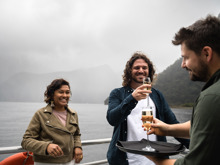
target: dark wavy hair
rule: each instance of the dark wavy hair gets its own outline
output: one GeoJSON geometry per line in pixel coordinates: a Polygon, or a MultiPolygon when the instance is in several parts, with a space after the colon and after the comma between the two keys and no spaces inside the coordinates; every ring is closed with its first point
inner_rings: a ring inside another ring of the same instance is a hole
{"type": "Polygon", "coordinates": [[[69,82],[61,78],[62,79],[56,79],[52,81],[50,85],[48,85],[46,90],[44,94],[45,99],[44,100],[46,103],[51,104],[51,101],[53,101],[54,93],[57,89],[60,89],[62,85],[68,85],[69,89],[70,87],[69,82]]]}
{"type": "Polygon", "coordinates": [[[198,55],[200,55],[203,48],[203,47],[208,46],[210,46],[220,57],[220,19],[214,16],[208,15],[205,19],[201,19],[195,22],[195,23],[188,27],[184,27],[182,28],[176,33],[172,42],[175,45],[179,45],[183,43],[185,44],[187,48],[193,51],[198,55]]]}
{"type": "Polygon", "coordinates": [[[155,71],[153,64],[147,56],[143,53],[138,51],[139,52],[135,52],[129,60],[130,61],[127,61],[124,71],[123,78],[122,86],[130,86],[132,80],[132,76],[131,71],[132,71],[132,67],[134,63],[137,59],[142,59],[148,64],[149,70],[149,76],[153,82],[153,80],[155,71]]]}

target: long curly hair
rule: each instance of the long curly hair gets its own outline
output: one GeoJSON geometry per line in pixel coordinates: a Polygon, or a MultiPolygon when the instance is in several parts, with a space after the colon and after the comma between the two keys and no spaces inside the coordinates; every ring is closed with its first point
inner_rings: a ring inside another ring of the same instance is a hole
{"type": "Polygon", "coordinates": [[[69,88],[70,90],[70,87],[69,82],[63,79],[56,79],[52,81],[50,85],[48,85],[46,90],[44,94],[45,99],[44,100],[47,104],[51,104],[51,101],[53,101],[54,93],[57,89],[60,89],[62,85],[67,85],[69,88]]]}
{"type": "Polygon", "coordinates": [[[142,59],[148,64],[149,70],[149,76],[153,82],[153,80],[155,71],[153,64],[147,56],[143,53],[139,51],[137,52],[135,52],[132,56],[127,62],[125,67],[123,76],[122,77],[123,79],[122,86],[130,86],[132,80],[132,76],[131,71],[132,73],[132,67],[134,63],[137,59],[142,59]]]}

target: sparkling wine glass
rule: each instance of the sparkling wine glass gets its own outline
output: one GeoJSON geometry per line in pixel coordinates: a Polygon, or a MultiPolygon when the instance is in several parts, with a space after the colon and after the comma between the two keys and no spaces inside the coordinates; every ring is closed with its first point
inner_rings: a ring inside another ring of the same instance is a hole
{"type": "MultiPolygon", "coordinates": [[[[143,80],[143,84],[149,84],[150,85],[151,84],[151,80],[150,77],[145,77],[143,80]]],[[[149,94],[147,92],[147,106],[149,106],[149,94]]],[[[144,89],[146,90],[151,90],[151,87],[147,87],[147,88],[144,89]]]]}
{"type": "MultiPolygon", "coordinates": [[[[145,128],[147,132],[151,129],[151,125],[153,122],[153,111],[151,106],[145,106],[147,107],[143,107],[142,112],[142,116],[144,127],[145,128]]],[[[147,133],[147,143],[146,147],[141,150],[148,151],[155,151],[155,149],[150,146],[149,140],[149,136],[147,133]]]]}

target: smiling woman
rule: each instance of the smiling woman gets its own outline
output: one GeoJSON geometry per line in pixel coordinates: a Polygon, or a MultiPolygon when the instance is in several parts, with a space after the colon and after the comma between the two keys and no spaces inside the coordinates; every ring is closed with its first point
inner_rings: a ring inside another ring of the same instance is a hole
{"type": "Polygon", "coordinates": [[[47,89],[44,94],[45,96],[45,102],[49,104],[53,107],[54,110],[59,111],[65,111],[70,97],[71,96],[70,87],[69,83],[66,80],[62,79],[55,79],[47,88],[47,89]]]}
{"type": "Polygon", "coordinates": [[[78,123],[78,116],[76,112],[68,107],[68,102],[71,95],[70,87],[69,82],[63,79],[55,79],[51,84],[47,86],[47,89],[44,94],[45,98],[45,102],[48,104],[46,107],[42,108],[36,112],[31,121],[23,137],[22,146],[25,149],[34,153],[34,159],[35,165],[44,165],[48,163],[55,165],[59,164],[60,165],[73,165],[75,161],[77,164],[82,160],[83,156],[82,150],[81,146],[80,131],[78,123]]]}

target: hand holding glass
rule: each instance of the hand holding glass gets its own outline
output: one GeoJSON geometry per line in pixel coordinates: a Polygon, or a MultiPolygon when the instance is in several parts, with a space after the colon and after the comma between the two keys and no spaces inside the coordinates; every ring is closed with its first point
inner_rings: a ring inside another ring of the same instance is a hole
{"type": "MultiPolygon", "coordinates": [[[[145,128],[147,132],[151,129],[151,125],[153,122],[153,114],[152,107],[148,106],[147,107],[143,107],[142,112],[142,119],[144,127],[145,128]]],[[[155,149],[150,146],[148,134],[147,133],[147,137],[148,143],[146,147],[141,150],[150,151],[155,151],[155,149]]]]}

